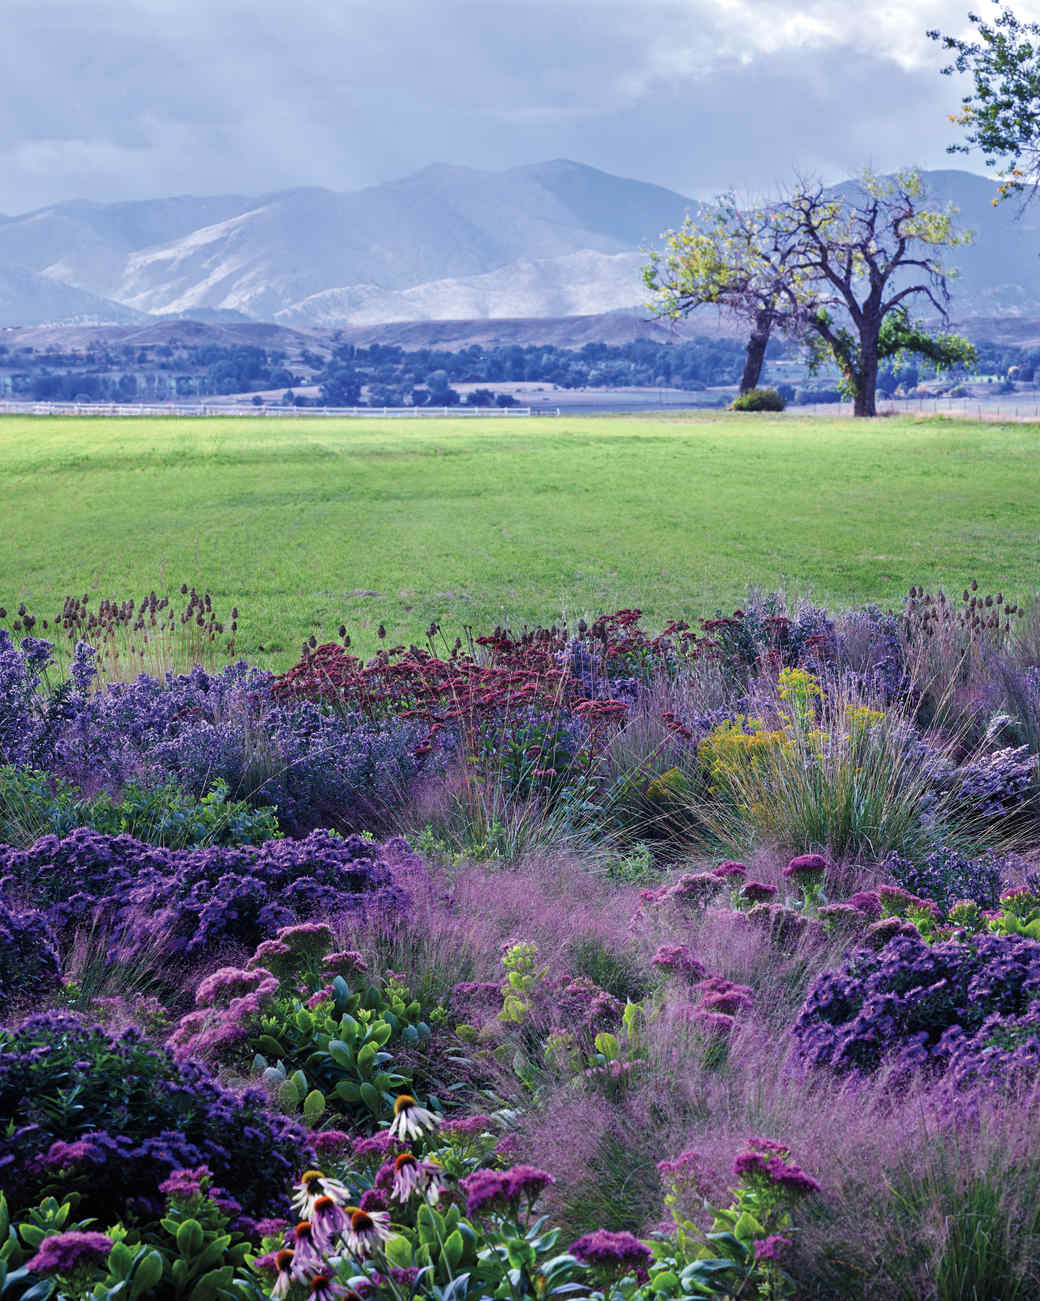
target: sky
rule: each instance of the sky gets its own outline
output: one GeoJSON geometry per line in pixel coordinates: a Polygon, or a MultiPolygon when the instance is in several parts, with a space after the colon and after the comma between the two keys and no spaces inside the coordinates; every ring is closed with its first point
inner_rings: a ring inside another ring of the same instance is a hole
{"type": "MultiPolygon", "coordinates": [[[[909,165],[985,170],[980,159],[946,154],[959,132],[948,120],[961,98],[959,81],[938,75],[944,54],[925,29],[966,34],[968,8],[991,10],[987,0],[811,1],[753,0],[398,0],[4,0],[5,85],[0,110],[0,212],[13,214],[71,198],[113,201],[177,194],[262,193],[310,184],[345,191],[390,180],[439,161],[489,170],[563,157],[704,198],[728,188],[762,193],[781,188],[794,171],[835,182],[868,166],[887,171],[909,165]]],[[[1040,0],[1014,6],[1022,20],[1040,20],[1040,0]]]]}

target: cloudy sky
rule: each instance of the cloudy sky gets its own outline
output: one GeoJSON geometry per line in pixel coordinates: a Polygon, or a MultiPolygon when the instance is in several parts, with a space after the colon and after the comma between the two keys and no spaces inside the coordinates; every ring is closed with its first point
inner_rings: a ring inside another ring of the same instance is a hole
{"type": "MultiPolygon", "coordinates": [[[[908,164],[983,168],[978,160],[951,160],[944,150],[958,135],[946,119],[960,99],[958,83],[938,75],[943,53],[923,35],[930,26],[963,33],[971,0],[861,0],[849,14],[848,0],[367,0],[4,0],[5,87],[0,112],[0,212],[15,213],[71,197],[112,200],[181,193],[255,193],[301,185],[349,189],[377,183],[442,161],[492,170],[562,156],[704,197],[727,187],[765,191],[780,185],[794,168],[834,181],[869,164],[885,170],[908,164]]],[[[1040,19],[1040,0],[1015,4],[1021,19],[1040,19]]]]}

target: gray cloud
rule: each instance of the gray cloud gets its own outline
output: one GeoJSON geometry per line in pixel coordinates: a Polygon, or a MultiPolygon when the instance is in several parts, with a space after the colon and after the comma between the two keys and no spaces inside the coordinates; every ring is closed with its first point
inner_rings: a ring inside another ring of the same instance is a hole
{"type": "Polygon", "coordinates": [[[109,200],[177,193],[260,192],[297,185],[353,188],[390,179],[436,160],[494,169],[561,155],[701,196],[729,186],[765,192],[786,180],[793,167],[834,180],[870,163],[880,168],[957,165],[943,151],[956,134],[945,118],[958,101],[958,86],[937,74],[942,52],[924,37],[925,27],[951,23],[948,0],[919,0],[896,7],[870,0],[853,13],[835,0],[648,0],[637,7],[628,0],[380,0],[294,0],[90,0],[6,0],[7,81],[0,111],[0,210],[12,213],[73,196],[109,200]]]}

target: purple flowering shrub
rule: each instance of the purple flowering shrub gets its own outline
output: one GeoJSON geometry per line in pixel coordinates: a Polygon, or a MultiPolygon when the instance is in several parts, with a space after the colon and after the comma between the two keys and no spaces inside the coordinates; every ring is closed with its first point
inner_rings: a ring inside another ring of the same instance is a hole
{"type": "Polygon", "coordinates": [[[955,775],[957,797],[971,810],[987,818],[997,819],[1009,817],[1030,807],[1033,801],[1038,758],[1024,745],[1016,748],[1008,747],[975,757],[958,769],[955,775]]]}
{"type": "Polygon", "coordinates": [[[432,761],[416,753],[423,734],[417,726],[401,719],[372,720],[361,715],[337,713],[306,701],[286,705],[273,702],[266,688],[240,696],[222,713],[199,712],[170,730],[149,749],[145,761],[150,774],[169,774],[191,791],[201,791],[217,777],[225,779],[235,796],[257,804],[274,804],[281,823],[294,832],[324,825],[353,831],[384,824],[388,810],[398,804],[411,783],[432,761]]]}
{"type": "Polygon", "coordinates": [[[902,924],[893,917],[898,932],[875,953],[859,948],[848,955],[842,969],[825,971],[813,982],[793,1029],[798,1056],[805,1065],[847,1073],[867,1073],[886,1065],[902,1072],[919,1071],[957,1086],[980,1078],[994,1084],[1012,1082],[1024,1071],[1035,1071],[1040,1052],[1040,942],[1024,937],[982,934],[965,941],[953,939],[930,945],[915,934],[898,933],[902,924]]]}
{"type": "Polygon", "coordinates": [[[51,930],[37,912],[15,913],[0,900],[0,1014],[5,1013],[12,1004],[44,996],[60,983],[61,968],[51,930]]]}
{"type": "Polygon", "coordinates": [[[280,928],[311,917],[396,915],[406,900],[380,847],[357,836],[342,838],[328,831],[314,831],[305,838],[269,841],[257,846],[215,846],[191,850],[165,850],[125,836],[110,836],[79,828],[66,837],[45,836],[25,851],[0,844],[0,895],[36,906],[61,940],[71,940],[77,927],[87,923],[106,930],[122,958],[157,950],[171,957],[192,958],[230,940],[251,948],[280,928]]]}
{"type": "Polygon", "coordinates": [[[69,679],[52,685],[49,672],[53,664],[53,643],[30,636],[24,637],[16,647],[7,629],[0,627],[0,764],[30,764],[43,761],[64,729],[82,707],[95,673],[92,650],[81,643],[76,647],[69,679]]]}
{"type": "Polygon", "coordinates": [[[143,674],[131,683],[112,683],[91,694],[94,651],[80,643],[67,680],[53,687],[48,676],[53,647],[49,642],[27,637],[16,647],[5,630],[0,629],[0,763],[34,764],[68,780],[116,792],[135,778],[150,787],[174,781],[197,798],[224,781],[232,799],[277,806],[282,824],[293,832],[326,825],[352,831],[379,824],[421,770],[437,761],[419,748],[425,732],[406,719],[390,717],[376,721],[359,713],[337,712],[307,701],[280,702],[272,692],[273,675],[239,662],[213,674],[197,666],[189,673],[158,679],[143,674]]]}
{"type": "Polygon", "coordinates": [[[975,857],[970,857],[950,847],[940,845],[921,857],[917,862],[893,853],[883,860],[879,869],[903,888],[936,904],[943,917],[958,900],[970,900],[986,911],[997,907],[1004,879],[1017,860],[988,853],[975,857]]]}
{"type": "Polygon", "coordinates": [[[0,1112],[9,1122],[0,1131],[0,1180],[13,1210],[28,1208],[50,1194],[83,1193],[80,1209],[107,1224],[119,1217],[150,1221],[163,1211],[159,1186],[174,1170],[205,1165],[248,1218],[282,1211],[285,1187],[300,1163],[312,1160],[304,1132],[283,1117],[268,1112],[263,1096],[255,1092],[231,1093],[194,1062],[179,1063],[131,1030],[117,1038],[69,1013],[33,1016],[12,1030],[0,1030],[0,1112]]]}

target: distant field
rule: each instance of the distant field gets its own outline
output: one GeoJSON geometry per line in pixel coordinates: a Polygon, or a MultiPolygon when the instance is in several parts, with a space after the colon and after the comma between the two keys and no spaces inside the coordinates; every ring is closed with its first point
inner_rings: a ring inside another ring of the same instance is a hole
{"type": "Polygon", "coordinates": [[[184,581],[211,590],[219,608],[241,607],[239,651],[261,663],[287,665],[309,633],[330,637],[344,621],[358,647],[371,651],[380,621],[395,641],[419,640],[432,618],[453,635],[464,625],[522,624],[639,605],[654,623],[679,614],[691,618],[739,603],[749,583],[807,594],[834,605],[897,601],[912,582],[961,588],[970,578],[1021,598],[1040,583],[1040,427],[894,418],[876,422],[700,415],[693,417],[563,417],[551,420],[337,421],[5,417],[0,422],[0,603],[10,608],[23,599],[39,617],[52,617],[66,593],[125,596],[174,591],[184,581]]]}

